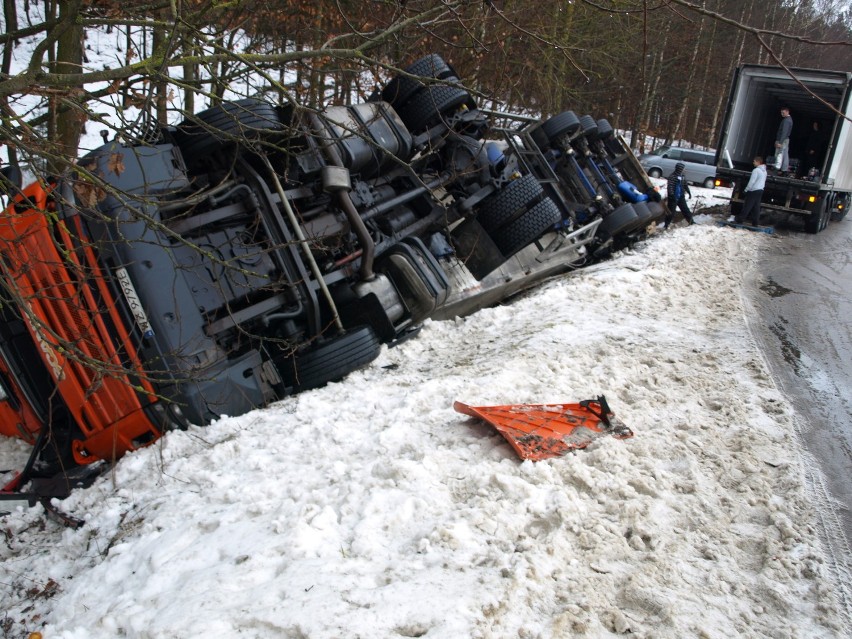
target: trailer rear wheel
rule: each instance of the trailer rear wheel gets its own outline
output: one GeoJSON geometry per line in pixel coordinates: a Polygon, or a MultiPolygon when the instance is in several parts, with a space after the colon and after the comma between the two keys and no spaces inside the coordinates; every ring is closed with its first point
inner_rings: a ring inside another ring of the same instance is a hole
{"type": "Polygon", "coordinates": [[[612,137],[614,133],[613,129],[610,123],[605,119],[599,119],[597,121],[598,137],[601,141],[605,141],[612,137]]]}
{"type": "Polygon", "coordinates": [[[821,198],[818,203],[817,206],[805,222],[805,229],[807,233],[816,234],[823,230],[827,224],[828,212],[827,203],[825,198],[821,198]]]}
{"type": "Polygon", "coordinates": [[[647,202],[642,201],[642,202],[631,203],[641,222],[637,226],[638,229],[644,229],[656,220],[656,215],[647,202]]]}
{"type": "Polygon", "coordinates": [[[599,132],[596,120],[590,115],[587,114],[580,117],[579,120],[583,136],[592,141],[598,138],[599,132]]]}
{"type": "Polygon", "coordinates": [[[580,127],[580,123],[579,119],[573,111],[566,111],[550,118],[543,123],[540,128],[550,142],[552,143],[566,134],[573,135],[580,127]]]}
{"type": "Polygon", "coordinates": [[[530,130],[530,136],[535,145],[539,147],[540,150],[545,151],[550,147],[550,141],[542,126],[538,126],[530,130]]]}
{"type": "Polygon", "coordinates": [[[596,236],[604,241],[620,234],[629,232],[636,229],[641,222],[632,204],[626,203],[617,208],[604,218],[597,230],[596,236]]]}
{"type": "Polygon", "coordinates": [[[658,222],[663,220],[665,216],[666,212],[666,208],[661,202],[648,200],[647,205],[652,215],[651,222],[658,222]]]}

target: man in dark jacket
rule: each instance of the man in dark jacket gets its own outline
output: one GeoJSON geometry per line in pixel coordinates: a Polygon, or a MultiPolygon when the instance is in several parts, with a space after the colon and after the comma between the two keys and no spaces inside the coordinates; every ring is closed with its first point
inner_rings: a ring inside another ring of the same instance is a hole
{"type": "Polygon", "coordinates": [[[814,169],[820,170],[825,153],[827,142],[827,137],[823,131],[818,121],[814,120],[806,142],[805,153],[805,170],[803,174],[804,177],[817,177],[817,175],[811,176],[811,170],[814,169]]]}
{"type": "Polygon", "coordinates": [[[781,108],[781,114],[782,118],[776,136],[775,146],[776,150],[776,168],[783,174],[787,174],[789,167],[789,147],[791,132],[792,134],[793,121],[791,117],[789,108],[785,106],[781,108]],[[777,158],[780,153],[780,165],[777,158]]]}
{"type": "Polygon", "coordinates": [[[691,197],[691,192],[683,174],[685,166],[683,163],[677,163],[674,172],[668,177],[667,184],[667,207],[668,211],[665,217],[664,228],[667,229],[673,220],[678,206],[689,225],[693,225],[694,221],[691,212],[686,201],[686,196],[691,197]]]}

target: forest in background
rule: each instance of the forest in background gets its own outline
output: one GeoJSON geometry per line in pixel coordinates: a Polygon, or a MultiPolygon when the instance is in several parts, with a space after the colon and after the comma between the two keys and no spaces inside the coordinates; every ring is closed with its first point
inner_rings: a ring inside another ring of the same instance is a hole
{"type": "Polygon", "coordinates": [[[0,141],[8,144],[9,162],[41,160],[53,172],[74,156],[82,129],[97,115],[99,101],[117,98],[164,123],[205,108],[231,91],[246,95],[270,94],[309,108],[364,100],[384,78],[429,52],[441,53],[483,105],[547,117],[567,109],[608,118],[614,127],[631,132],[629,139],[636,150],[649,141],[686,140],[699,146],[714,146],[733,70],[743,62],[852,71],[848,3],[837,0],[457,0],[171,0],[167,2],[97,0],[4,0],[3,52],[0,73],[0,141]],[[85,64],[90,35],[95,29],[110,33],[116,40],[115,65],[95,70],[85,64]],[[24,41],[37,42],[23,70],[13,71],[13,53],[24,41]]]}

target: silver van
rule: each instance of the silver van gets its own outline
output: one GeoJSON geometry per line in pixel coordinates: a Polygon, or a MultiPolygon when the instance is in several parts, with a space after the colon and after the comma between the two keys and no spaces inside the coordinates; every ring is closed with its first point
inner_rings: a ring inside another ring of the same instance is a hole
{"type": "Polygon", "coordinates": [[[662,177],[667,178],[674,170],[677,163],[682,162],[685,166],[684,174],[687,181],[708,188],[715,188],[715,156],[713,152],[690,149],[674,146],[662,146],[648,154],[639,155],[639,162],[649,176],[657,178],[662,177]]]}

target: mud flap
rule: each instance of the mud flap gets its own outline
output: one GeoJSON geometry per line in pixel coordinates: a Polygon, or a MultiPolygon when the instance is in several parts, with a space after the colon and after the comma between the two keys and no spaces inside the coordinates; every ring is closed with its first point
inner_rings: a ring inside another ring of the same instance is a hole
{"type": "Polygon", "coordinates": [[[573,450],[584,448],[601,436],[610,435],[619,439],[632,438],[633,432],[611,412],[604,396],[594,400],[586,400],[572,404],[535,404],[474,407],[458,401],[453,404],[456,412],[485,420],[496,428],[506,439],[522,459],[538,461],[564,455],[573,450]]]}
{"type": "Polygon", "coordinates": [[[481,280],[504,263],[506,259],[496,245],[494,241],[477,220],[471,218],[466,220],[454,228],[451,232],[452,241],[457,256],[465,265],[477,281],[481,280]]]}

